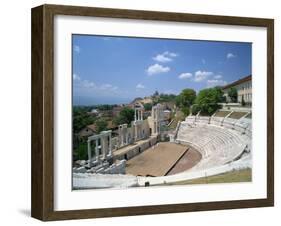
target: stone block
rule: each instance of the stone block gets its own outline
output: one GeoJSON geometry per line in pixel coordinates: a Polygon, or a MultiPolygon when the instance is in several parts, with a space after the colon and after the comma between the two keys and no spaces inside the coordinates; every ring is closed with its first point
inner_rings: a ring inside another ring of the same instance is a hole
{"type": "Polygon", "coordinates": [[[82,166],[83,167],[76,168],[75,172],[76,170],[76,173],[86,173],[87,169],[86,168],[82,166]]]}

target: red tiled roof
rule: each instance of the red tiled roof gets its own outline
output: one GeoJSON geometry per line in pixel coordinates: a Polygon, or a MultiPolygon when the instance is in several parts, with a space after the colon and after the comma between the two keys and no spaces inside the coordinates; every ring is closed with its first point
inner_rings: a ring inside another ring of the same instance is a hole
{"type": "Polygon", "coordinates": [[[90,124],[92,125],[87,125],[87,128],[91,129],[93,132],[96,132],[96,125],[94,124],[90,124]]]}
{"type": "Polygon", "coordinates": [[[245,82],[248,81],[252,80],[252,75],[251,75],[244,77],[227,85],[223,87],[222,88],[222,89],[226,89],[240,84],[245,82]]]}

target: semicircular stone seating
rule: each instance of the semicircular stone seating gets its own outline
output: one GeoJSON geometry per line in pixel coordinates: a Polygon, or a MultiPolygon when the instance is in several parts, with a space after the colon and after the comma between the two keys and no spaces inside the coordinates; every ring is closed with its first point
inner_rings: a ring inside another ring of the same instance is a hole
{"type": "Polygon", "coordinates": [[[188,116],[185,121],[181,122],[178,131],[176,138],[176,142],[190,145],[197,149],[203,156],[202,160],[195,166],[188,171],[204,170],[232,162],[244,156],[245,152],[249,152],[251,149],[251,136],[252,132],[251,125],[251,119],[246,118],[236,119],[219,117],[193,116],[188,116]]]}

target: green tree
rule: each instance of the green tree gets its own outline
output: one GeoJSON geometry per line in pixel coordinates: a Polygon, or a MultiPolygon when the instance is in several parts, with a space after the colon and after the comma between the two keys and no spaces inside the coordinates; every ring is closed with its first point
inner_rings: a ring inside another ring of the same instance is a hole
{"type": "Polygon", "coordinates": [[[114,119],[114,123],[117,125],[123,124],[127,123],[126,124],[130,125],[130,124],[134,119],[134,110],[130,108],[126,107],[125,107],[120,111],[119,116],[118,116],[114,119]]]}
{"type": "Polygon", "coordinates": [[[196,104],[194,104],[193,106],[192,104],[191,111],[194,116],[195,115],[201,110],[200,106],[196,104]]]}
{"type": "Polygon", "coordinates": [[[99,133],[102,131],[106,130],[108,124],[107,121],[104,120],[104,119],[100,119],[95,122],[96,128],[96,132],[99,133]]]}
{"type": "Polygon", "coordinates": [[[159,92],[156,90],[153,95],[153,97],[155,97],[159,96],[159,92]]]}
{"type": "Polygon", "coordinates": [[[176,102],[176,105],[181,108],[184,107],[190,107],[194,102],[196,98],[196,92],[192,89],[185,89],[183,90],[182,90],[180,94],[175,98],[176,102]]]}
{"type": "Polygon", "coordinates": [[[152,104],[150,103],[146,103],[142,106],[144,106],[145,111],[150,111],[152,108],[152,104]]]}
{"type": "Polygon", "coordinates": [[[168,102],[174,102],[176,97],[176,95],[172,94],[160,94],[158,101],[159,103],[168,102]]]}
{"type": "Polygon", "coordinates": [[[73,113],[72,111],[73,117],[73,132],[76,133],[77,133],[86,126],[94,123],[96,119],[95,117],[88,114],[88,107],[80,107],[76,106],[74,107],[73,108],[73,113]]]}
{"type": "Polygon", "coordinates": [[[221,89],[222,88],[216,87],[214,88],[210,88],[201,90],[197,96],[195,102],[199,107],[202,113],[210,115],[214,113],[219,107],[218,103],[221,103],[223,100],[223,93],[221,89]]]}
{"type": "Polygon", "coordinates": [[[237,93],[237,89],[233,87],[231,87],[228,92],[228,94],[229,98],[230,96],[231,102],[236,103],[237,103],[237,99],[238,95],[237,93]]]}
{"type": "Polygon", "coordinates": [[[76,160],[86,160],[88,157],[87,146],[87,142],[85,141],[81,141],[78,146],[74,151],[74,156],[76,160]]]}
{"type": "Polygon", "coordinates": [[[177,97],[176,95],[175,102],[175,103],[177,107],[181,107],[182,101],[182,97],[183,96],[179,95],[177,97]]]}
{"type": "Polygon", "coordinates": [[[184,107],[181,108],[181,110],[184,114],[184,116],[188,116],[190,112],[190,111],[189,107],[184,106],[184,107]]]}
{"type": "Polygon", "coordinates": [[[114,106],[117,106],[115,105],[104,104],[102,105],[98,105],[95,107],[99,110],[104,111],[108,110],[112,110],[114,106]]]}

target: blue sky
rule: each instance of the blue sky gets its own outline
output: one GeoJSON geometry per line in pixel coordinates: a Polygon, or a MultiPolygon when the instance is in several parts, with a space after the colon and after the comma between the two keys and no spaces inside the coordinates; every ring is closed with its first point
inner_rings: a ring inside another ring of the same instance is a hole
{"type": "Polygon", "coordinates": [[[183,88],[192,88],[198,92],[201,89],[218,85],[225,85],[245,76],[251,74],[252,50],[251,43],[223,42],[180,40],[118,37],[112,37],[85,35],[73,35],[73,101],[75,105],[107,104],[126,103],[131,102],[134,98],[152,95],[156,90],[161,93],[169,93],[178,94],[183,88]]]}

